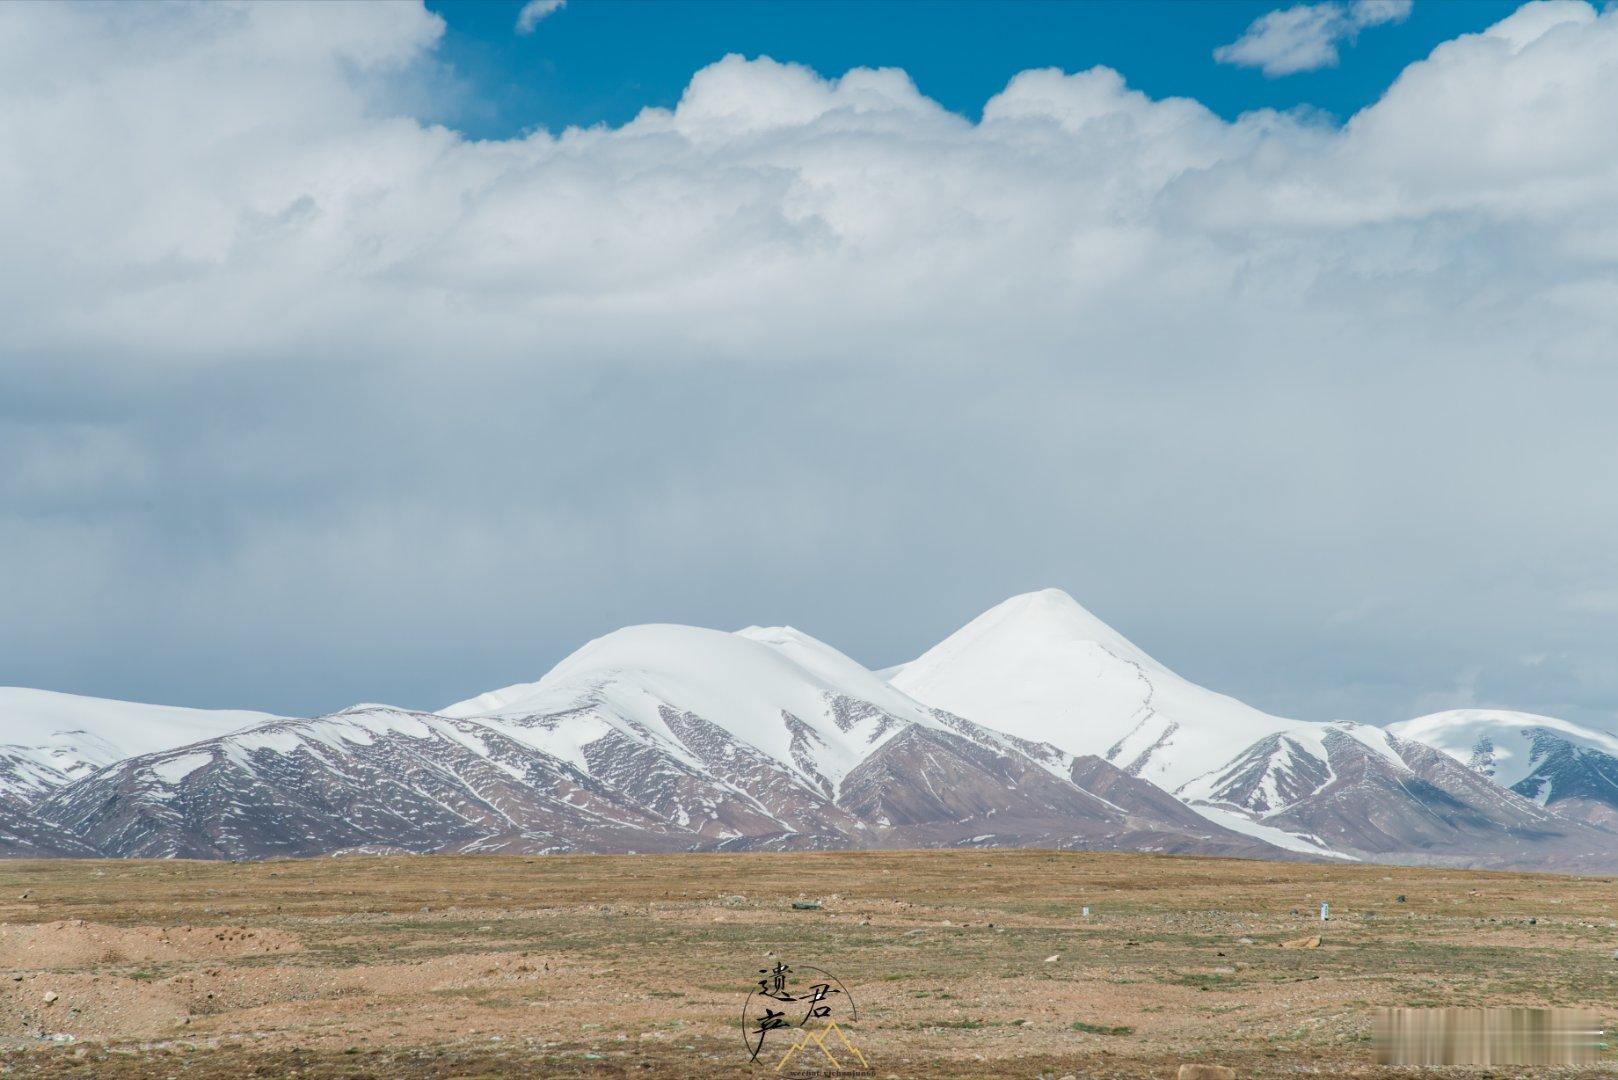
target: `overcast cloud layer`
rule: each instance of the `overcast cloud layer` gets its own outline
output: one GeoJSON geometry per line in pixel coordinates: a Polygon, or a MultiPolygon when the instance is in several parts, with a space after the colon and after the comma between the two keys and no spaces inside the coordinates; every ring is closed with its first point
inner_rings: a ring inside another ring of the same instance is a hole
{"type": "Polygon", "coordinates": [[[417,120],[447,81],[434,53],[442,23],[409,5],[0,5],[0,659],[0,682],[150,700],[311,712],[370,698],[428,707],[540,673],[587,638],[633,621],[797,624],[876,666],[908,658],[1006,594],[1058,584],[1183,674],[1289,716],[1387,721],[1467,703],[1528,708],[1612,726],[1618,694],[1618,12],[1568,2],[1531,4],[1488,32],[1446,43],[1347,123],[1261,112],[1227,124],[1192,100],[1148,100],[1112,70],[1023,72],[972,122],[938,108],[898,70],[857,70],[830,81],[792,64],[729,57],[695,74],[677,110],[648,110],[629,125],[480,143],[417,120]]]}

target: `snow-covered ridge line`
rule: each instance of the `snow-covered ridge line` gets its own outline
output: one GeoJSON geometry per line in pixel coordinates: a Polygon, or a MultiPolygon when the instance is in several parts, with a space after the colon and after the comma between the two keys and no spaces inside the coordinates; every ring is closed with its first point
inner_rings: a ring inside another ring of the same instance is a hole
{"type": "Polygon", "coordinates": [[[214,710],[137,703],[19,687],[0,687],[0,744],[39,745],[52,735],[84,734],[127,753],[147,753],[194,738],[208,737],[275,717],[270,713],[247,710],[214,710]]]}
{"type": "Polygon", "coordinates": [[[136,703],[17,687],[0,687],[0,801],[31,801],[54,789],[132,756],[162,750],[272,719],[271,714],[244,710],[210,710],[136,703]]]}
{"type": "Polygon", "coordinates": [[[684,743],[658,705],[667,704],[718,726],[731,738],[781,763],[807,784],[836,786],[905,723],[939,730],[943,725],[925,708],[835,649],[790,628],[748,628],[735,634],[669,624],[627,627],[586,644],[534,683],[517,684],[444,707],[440,714],[458,718],[516,718],[563,713],[588,706],[629,721],[636,734],[649,733],[683,749],[684,743]]]}

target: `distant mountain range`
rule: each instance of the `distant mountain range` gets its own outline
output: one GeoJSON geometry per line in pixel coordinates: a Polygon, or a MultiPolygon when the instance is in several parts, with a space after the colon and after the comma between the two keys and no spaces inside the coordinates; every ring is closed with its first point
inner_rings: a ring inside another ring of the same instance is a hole
{"type": "Polygon", "coordinates": [[[1304,723],[1272,716],[1178,677],[1058,590],[1016,596],[982,615],[913,662],[878,674],[793,628],[751,628],[733,633],[678,626],[631,626],[585,645],[538,681],[495,690],[430,714],[371,704],[312,719],[141,705],[0,687],[0,853],[15,856],[254,858],[385,851],[522,853],[996,846],[1036,846],[1611,872],[1618,867],[1618,737],[1530,714],[1460,710],[1381,728],[1357,723],[1304,723]]]}

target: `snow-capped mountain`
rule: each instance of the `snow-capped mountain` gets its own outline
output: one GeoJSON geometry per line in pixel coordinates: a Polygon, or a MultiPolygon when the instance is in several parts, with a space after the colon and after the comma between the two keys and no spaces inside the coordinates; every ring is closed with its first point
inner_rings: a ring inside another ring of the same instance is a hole
{"type": "Polygon", "coordinates": [[[630,626],[592,642],[562,661],[540,681],[493,691],[440,710],[447,717],[588,716],[589,721],[569,720],[560,726],[571,729],[586,725],[574,738],[597,740],[606,726],[631,737],[649,737],[695,762],[703,755],[683,743],[693,717],[717,729],[706,734],[727,747],[741,747],[783,765],[783,779],[831,796],[848,772],[908,723],[938,730],[944,726],[932,713],[829,646],[789,628],[749,628],[734,634],[683,626],[630,626]]]}
{"type": "Polygon", "coordinates": [[[23,808],[48,792],[131,755],[155,751],[272,718],[267,713],[233,710],[206,710],[142,704],[16,687],[0,687],[0,802],[23,808]]]}
{"type": "Polygon", "coordinates": [[[1140,800],[1117,770],[1099,761],[1079,771],[1112,791],[1101,797],[1076,781],[1073,755],[998,733],[915,702],[841,653],[795,630],[750,628],[735,634],[677,626],[641,626],[618,631],[583,647],[538,681],[490,692],[430,714],[366,705],[314,720],[278,720],[122,762],[61,789],[39,804],[39,815],[104,852],[125,855],[221,857],[361,850],[597,851],[888,846],[1000,843],[1279,855],[1260,841],[1211,825],[1184,808],[1140,800]]]}
{"type": "Polygon", "coordinates": [[[1578,866],[1591,854],[1618,850],[1618,836],[1595,832],[1496,787],[1429,746],[1365,724],[1329,723],[1298,725],[1263,738],[1228,763],[1182,786],[1176,793],[1193,807],[1232,814],[1312,840],[1333,852],[1358,858],[1459,865],[1578,866]]]}
{"type": "Polygon", "coordinates": [[[368,704],[311,719],[142,706],[23,690],[0,691],[0,827],[0,854],[249,857],[366,851],[603,852],[989,845],[1066,847],[1600,870],[1618,869],[1618,828],[1606,829],[1618,738],[1520,714],[1442,714],[1387,730],[1353,723],[1306,723],[1274,717],[1178,677],[1057,590],[1012,597],[910,663],[879,674],[795,629],[751,627],[734,633],[666,625],[628,627],[586,644],[538,680],[488,692],[431,713],[368,704]]]}
{"type": "Polygon", "coordinates": [[[497,851],[508,834],[528,834],[536,851],[572,845],[658,850],[645,836],[650,820],[630,805],[623,805],[564,762],[485,726],[383,706],[359,706],[321,719],[272,721],[224,736],[126,760],[56,792],[37,807],[40,816],[63,826],[107,854],[146,857],[247,857],[324,854],[349,850],[465,850],[480,844],[497,851]]]}
{"type": "Polygon", "coordinates": [[[1560,814],[1607,825],[1618,825],[1618,736],[1556,718],[1501,710],[1465,709],[1437,713],[1391,725],[1394,734],[1430,745],[1495,783],[1560,814]]]}
{"type": "Polygon", "coordinates": [[[1177,676],[1059,590],[1051,589],[1015,596],[984,613],[915,660],[900,667],[891,676],[892,685],[921,702],[1023,738],[1049,743],[1075,755],[1093,754],[1170,792],[1208,769],[1210,763],[1227,761],[1263,736],[1297,723],[1270,715],[1177,676]]]}
{"type": "Polygon", "coordinates": [[[1019,736],[1049,743],[1069,753],[1098,755],[1130,775],[1153,782],[1214,823],[1289,850],[1326,856],[1413,861],[1576,865],[1593,853],[1618,865],[1618,836],[1594,832],[1487,784],[1422,743],[1365,724],[1303,722],[1275,717],[1181,678],[1057,589],[1013,597],[975,619],[915,661],[892,670],[889,681],[918,700],[1019,736]]]}

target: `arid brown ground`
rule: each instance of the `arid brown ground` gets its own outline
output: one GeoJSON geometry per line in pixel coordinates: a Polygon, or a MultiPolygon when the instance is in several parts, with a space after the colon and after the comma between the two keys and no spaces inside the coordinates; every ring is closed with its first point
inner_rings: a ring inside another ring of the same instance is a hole
{"type": "Polygon", "coordinates": [[[0,1070],[9,1076],[382,1078],[564,1076],[710,1077],[749,1075],[738,1018],[758,971],[780,960],[836,972],[859,1004],[855,1036],[879,1076],[1166,1077],[1187,1060],[1231,1064],[1243,1077],[1408,1075],[1371,1065],[1369,1027],[1375,1005],[1585,1005],[1618,1016],[1618,887],[1609,879],[1118,855],[973,850],[952,852],[594,857],[372,857],[244,864],[93,862],[0,862],[0,1070]],[[1280,942],[1317,934],[1319,948],[1281,949],[1280,942]],[[821,900],[820,910],[793,910],[799,899],[821,900]],[[1331,901],[1331,923],[1318,922],[1320,901],[1331,901]]]}

